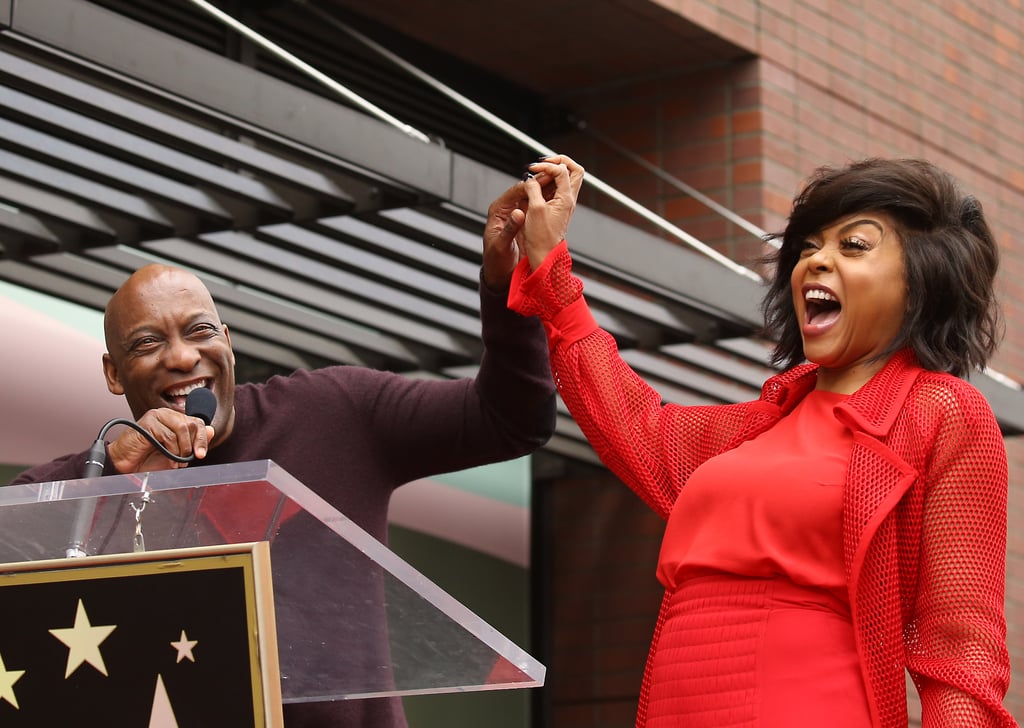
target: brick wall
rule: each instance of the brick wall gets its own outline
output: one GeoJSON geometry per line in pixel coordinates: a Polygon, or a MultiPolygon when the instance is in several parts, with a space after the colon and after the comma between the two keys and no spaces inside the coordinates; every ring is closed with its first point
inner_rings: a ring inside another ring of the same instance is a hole
{"type": "MultiPolygon", "coordinates": [[[[1006,313],[1007,336],[992,366],[1018,381],[1024,380],[1024,104],[1024,6],[1018,2],[920,2],[858,1],[650,0],[751,52],[749,59],[709,60],[700,68],[680,68],[610,87],[574,89],[564,100],[589,127],[770,232],[781,228],[798,185],[818,165],[871,156],[922,156],[946,168],[982,201],[1001,247],[1002,269],[998,285],[1006,313]]],[[[557,147],[586,161],[588,170],[717,249],[740,261],[750,261],[762,251],[759,242],[641,167],[590,133],[560,139],[557,147]]],[[[1024,714],[1024,449],[1021,437],[1007,441],[1011,465],[1010,531],[1006,604],[1013,675],[1007,706],[1020,719],[1024,714]]],[[[598,702],[609,694],[588,683],[594,699],[587,703],[580,682],[558,726],[627,725],[604,717],[598,702]]],[[[592,522],[578,528],[606,527],[626,551],[636,555],[638,574],[653,581],[649,524],[637,522],[636,549],[629,548],[626,525],[592,522]]],[[[614,588],[611,572],[601,571],[592,583],[559,590],[555,601],[585,602],[587,597],[614,588]]],[[[582,514],[569,511],[559,528],[579,517],[601,519],[599,502],[582,514]]],[[[615,203],[589,196],[587,203],[617,215],[615,203]]],[[[621,591],[641,588],[635,576],[622,574],[621,591]]],[[[595,652],[608,646],[593,633],[595,652]]],[[[568,665],[552,669],[554,681],[568,665]]]]}

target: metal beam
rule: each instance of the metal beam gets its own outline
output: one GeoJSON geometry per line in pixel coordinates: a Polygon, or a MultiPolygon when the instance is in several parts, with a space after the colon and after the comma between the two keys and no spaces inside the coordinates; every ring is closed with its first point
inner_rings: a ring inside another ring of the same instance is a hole
{"type": "MultiPolygon", "coordinates": [[[[376,216],[369,222],[350,216],[340,216],[320,219],[316,225],[342,238],[353,239],[378,250],[384,255],[407,265],[439,272],[443,277],[461,281],[463,285],[475,289],[479,278],[482,245],[481,234],[473,236],[473,245],[466,256],[454,255],[446,245],[445,235],[453,231],[453,226],[435,230],[435,234],[428,236],[419,235],[415,240],[409,233],[411,228],[387,229],[381,227],[376,216]]],[[[383,211],[383,214],[412,212],[405,208],[383,211]]],[[[419,215],[416,219],[424,219],[426,215],[419,215]]]]}
{"type": "Polygon", "coordinates": [[[121,236],[128,235],[138,228],[126,221],[116,222],[111,217],[106,218],[93,208],[40,188],[12,179],[0,176],[0,198],[22,211],[28,211],[42,221],[53,220],[78,231],[80,237],[60,237],[61,248],[71,247],[79,239],[91,238],[92,244],[111,243],[121,236]]]}
{"type": "Polygon", "coordinates": [[[164,213],[149,201],[140,196],[127,193],[107,185],[103,185],[23,156],[0,149],[0,169],[4,169],[9,175],[42,184],[52,190],[59,190],[84,203],[88,203],[111,210],[149,226],[151,236],[166,236],[174,232],[175,225],[164,213]]]}
{"type": "Polygon", "coordinates": [[[336,178],[308,164],[301,164],[255,147],[252,143],[232,139],[219,132],[168,114],[160,110],[35,63],[22,57],[0,51],[0,71],[20,80],[30,82],[44,91],[48,99],[60,98],[61,102],[78,107],[97,117],[117,117],[134,127],[173,141],[174,146],[199,153],[216,164],[229,163],[351,207],[353,199],[336,178]]]}
{"type": "MultiPolygon", "coordinates": [[[[694,338],[699,334],[688,321],[685,313],[663,302],[625,292],[596,280],[584,273],[580,275],[589,302],[593,305],[593,312],[598,323],[622,343],[638,342],[643,345],[653,347],[663,343],[665,338],[694,338]]],[[[382,222],[401,234],[403,239],[416,240],[422,244],[413,248],[402,248],[412,255],[409,259],[428,260],[433,256],[447,250],[472,258],[474,279],[478,274],[482,247],[481,234],[484,222],[482,218],[476,225],[476,231],[472,233],[421,211],[403,208],[391,210],[383,210],[374,216],[372,221],[379,226],[382,222]]],[[[339,223],[325,223],[342,231],[369,224],[348,218],[338,218],[339,223]]],[[[438,275],[446,276],[445,265],[437,268],[438,275]]],[[[389,238],[389,249],[397,249],[397,242],[389,238]]],[[[460,266],[463,273],[471,269],[460,266]]]]}
{"type": "MultiPolygon", "coordinates": [[[[267,301],[250,302],[244,307],[237,306],[231,296],[226,295],[225,286],[216,279],[208,277],[197,271],[217,301],[219,313],[231,329],[233,345],[237,345],[236,334],[241,332],[244,343],[262,342],[280,348],[280,341],[293,351],[304,351],[330,361],[366,365],[367,361],[338,339],[303,331],[285,317],[286,324],[271,319],[273,312],[267,301]]],[[[110,247],[96,250],[105,253],[90,260],[71,255],[44,256],[37,259],[38,264],[48,271],[65,276],[64,280],[85,279],[105,289],[107,297],[123,282],[127,272],[103,264],[107,262],[127,263],[130,269],[149,260],[130,260],[124,247],[110,247]]],[[[250,354],[259,347],[239,348],[239,352],[250,354]]],[[[280,363],[282,356],[277,354],[270,361],[280,363]]]]}
{"type": "Polygon", "coordinates": [[[765,380],[776,372],[765,365],[757,365],[730,353],[706,346],[688,344],[661,346],[661,351],[667,355],[721,377],[726,377],[754,389],[754,397],[759,393],[765,380]]]}
{"type": "Polygon", "coordinates": [[[103,311],[110,296],[110,290],[105,289],[45,270],[36,266],[10,261],[0,261],[0,278],[16,285],[52,295],[99,311],[103,311]]]}
{"type": "Polygon", "coordinates": [[[598,270],[686,306],[702,311],[737,327],[733,333],[758,330],[763,322],[758,305],[765,289],[754,281],[736,274],[708,259],[679,245],[673,244],[587,208],[580,208],[575,214],[568,233],[578,267],[598,270]]]}
{"type": "Polygon", "coordinates": [[[249,335],[245,332],[230,329],[233,350],[251,357],[259,361],[266,362],[291,370],[313,368],[309,360],[303,357],[292,348],[258,339],[249,335]]]}
{"type": "MultiPolygon", "coordinates": [[[[427,248],[419,266],[402,261],[410,259],[397,253],[413,253],[411,241],[404,241],[396,235],[361,223],[351,218],[339,220],[335,219],[325,226],[333,232],[344,234],[348,239],[360,241],[363,245],[353,245],[299,226],[287,224],[263,226],[259,230],[260,235],[287,243],[294,248],[307,251],[311,256],[332,261],[339,267],[355,271],[362,278],[379,278],[398,288],[411,290],[425,301],[432,299],[442,299],[449,310],[476,311],[480,305],[477,289],[477,266],[467,265],[442,253],[437,254],[428,260],[430,253],[427,248]],[[463,285],[446,279],[448,270],[457,271],[461,266],[463,275],[463,285]],[[433,270],[442,271],[442,278],[438,277],[433,270]]],[[[423,245],[414,246],[423,249],[423,245]]]]}
{"type": "Polygon", "coordinates": [[[423,143],[394,128],[336,102],[298,88],[82,0],[33,0],[16,5],[12,25],[15,31],[125,75],[251,124],[254,131],[267,130],[355,165],[396,180],[428,196],[448,198],[451,186],[451,153],[438,145],[423,143]]]}
{"type": "MultiPolygon", "coordinates": [[[[384,360],[409,366],[421,365],[417,353],[404,343],[364,324],[353,323],[352,312],[374,315],[374,309],[341,295],[335,295],[261,264],[180,239],[169,239],[147,243],[141,251],[123,247],[92,249],[90,256],[117,264],[130,271],[150,262],[160,261],[188,268],[203,278],[218,304],[232,305],[237,310],[262,315],[273,321],[284,322],[285,327],[274,331],[293,344],[303,336],[302,329],[348,344],[375,355],[375,365],[384,360]],[[288,327],[298,332],[293,336],[288,327]]],[[[347,354],[339,360],[340,353],[332,352],[326,358],[353,363],[370,363],[368,358],[347,354]]],[[[322,349],[303,342],[298,348],[322,355],[322,349]]],[[[434,334],[429,328],[422,327],[414,332],[425,338],[434,334]]],[[[395,317],[398,322],[409,323],[395,317]]]]}
{"type": "MultiPolygon", "coordinates": [[[[0,143],[51,161],[66,167],[70,166],[80,170],[88,170],[90,175],[107,183],[129,187],[206,217],[222,226],[230,226],[233,214],[215,198],[195,186],[183,183],[75,144],[58,137],[0,118],[0,143]]],[[[0,106],[8,90],[0,87],[0,106]]]]}
{"type": "Polygon", "coordinates": [[[361,301],[357,319],[379,330],[390,331],[401,338],[420,342],[442,351],[465,350],[465,341],[455,338],[454,334],[462,334],[468,340],[479,338],[479,320],[477,316],[460,313],[443,306],[340,269],[311,258],[269,244],[243,233],[217,233],[203,236],[202,240],[234,255],[259,261],[321,285],[321,297],[331,294],[347,294],[353,298],[348,308],[335,309],[350,315],[357,301],[361,301]],[[420,326],[417,321],[428,321],[431,325],[420,326]]]}
{"type": "Polygon", "coordinates": [[[773,343],[763,339],[753,337],[737,338],[721,339],[715,342],[716,346],[746,359],[754,363],[770,368],[770,359],[773,343]]]}
{"type": "Polygon", "coordinates": [[[4,258],[15,259],[35,254],[57,252],[66,241],[65,236],[70,235],[75,239],[76,234],[70,227],[60,231],[51,223],[45,223],[37,217],[26,210],[18,210],[13,207],[8,208],[0,205],[0,230],[4,230],[4,235],[0,237],[0,246],[3,246],[4,258]]]}
{"type": "Polygon", "coordinates": [[[203,185],[260,206],[281,216],[290,215],[292,211],[291,205],[272,187],[257,179],[208,162],[169,146],[149,140],[141,136],[11,88],[4,87],[0,93],[0,105],[12,112],[35,119],[60,132],[61,138],[77,138],[96,151],[97,156],[108,156],[101,150],[112,149],[139,161],[149,167],[192,177],[203,185]]]}
{"type": "Polygon", "coordinates": [[[721,403],[733,403],[749,401],[757,398],[760,389],[744,386],[690,367],[682,367],[679,363],[661,356],[633,350],[621,352],[622,359],[643,377],[655,378],[672,385],[703,394],[721,403]]]}
{"type": "Polygon", "coordinates": [[[987,373],[981,373],[970,376],[969,381],[983,393],[992,408],[1004,435],[1008,436],[1024,434],[1024,393],[1019,385],[1014,386],[998,381],[987,373]]]}

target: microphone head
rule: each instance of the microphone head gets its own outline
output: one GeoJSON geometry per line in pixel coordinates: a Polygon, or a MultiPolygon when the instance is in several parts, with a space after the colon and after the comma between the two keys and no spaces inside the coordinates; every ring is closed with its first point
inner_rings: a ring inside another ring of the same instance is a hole
{"type": "Polygon", "coordinates": [[[185,405],[185,412],[187,416],[201,418],[207,426],[212,422],[217,406],[216,397],[209,388],[202,387],[193,390],[187,395],[185,405]]]}

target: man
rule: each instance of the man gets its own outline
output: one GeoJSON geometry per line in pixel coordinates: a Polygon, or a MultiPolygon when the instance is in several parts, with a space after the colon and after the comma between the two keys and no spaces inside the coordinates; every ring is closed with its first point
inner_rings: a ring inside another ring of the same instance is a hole
{"type": "MultiPolygon", "coordinates": [[[[173,267],[151,264],[133,273],[109,300],[104,320],[107,351],[102,365],[109,392],[125,397],[136,421],[176,456],[195,454],[198,464],[220,464],[270,458],[382,542],[386,539],[387,508],[392,491],[403,483],[427,476],[525,455],[546,442],[554,428],[555,396],[547,359],[546,339],[539,321],[514,314],[505,307],[505,292],[520,255],[514,237],[525,216],[517,207],[523,195],[515,191],[492,204],[484,232],[481,295],[482,333],[485,350],[476,379],[425,381],[360,367],[340,366],[276,377],[262,384],[235,385],[231,338],[206,287],[194,275],[173,267]],[[196,387],[208,387],[216,397],[218,409],[210,426],[183,413],[186,394],[196,387]]],[[[354,700],[285,706],[286,726],[402,726],[406,723],[397,700],[354,700]]],[[[104,475],[185,467],[165,457],[136,431],[127,428],[108,444],[104,475]]],[[[21,483],[81,478],[84,452],[29,469],[12,482],[21,483]]],[[[280,551],[294,562],[280,571],[275,550],[275,586],[303,590],[301,561],[317,555],[296,546],[280,551]]]]}

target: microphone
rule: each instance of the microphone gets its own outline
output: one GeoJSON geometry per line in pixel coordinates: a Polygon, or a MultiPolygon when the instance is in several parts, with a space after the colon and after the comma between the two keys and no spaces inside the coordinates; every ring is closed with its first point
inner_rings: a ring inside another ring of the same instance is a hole
{"type": "MultiPolygon", "coordinates": [[[[195,459],[194,453],[187,456],[181,456],[171,453],[148,432],[131,419],[117,418],[107,422],[102,428],[87,455],[81,478],[92,478],[102,476],[105,464],[106,448],[105,438],[108,431],[119,423],[135,429],[146,438],[167,457],[177,462],[188,463],[195,459]]],[[[91,499],[83,504],[76,515],[72,530],[73,537],[66,551],[66,557],[78,557],[87,555],[84,549],[96,506],[96,499],[91,499]]],[[[217,406],[216,397],[209,388],[201,387],[191,391],[186,397],[185,414],[190,417],[198,417],[208,426],[212,422],[217,406]]]]}
{"type": "Polygon", "coordinates": [[[202,420],[206,425],[210,425],[214,417],[217,406],[216,397],[209,388],[202,387],[193,390],[186,396],[185,411],[186,415],[192,417],[196,417],[202,420]]]}

